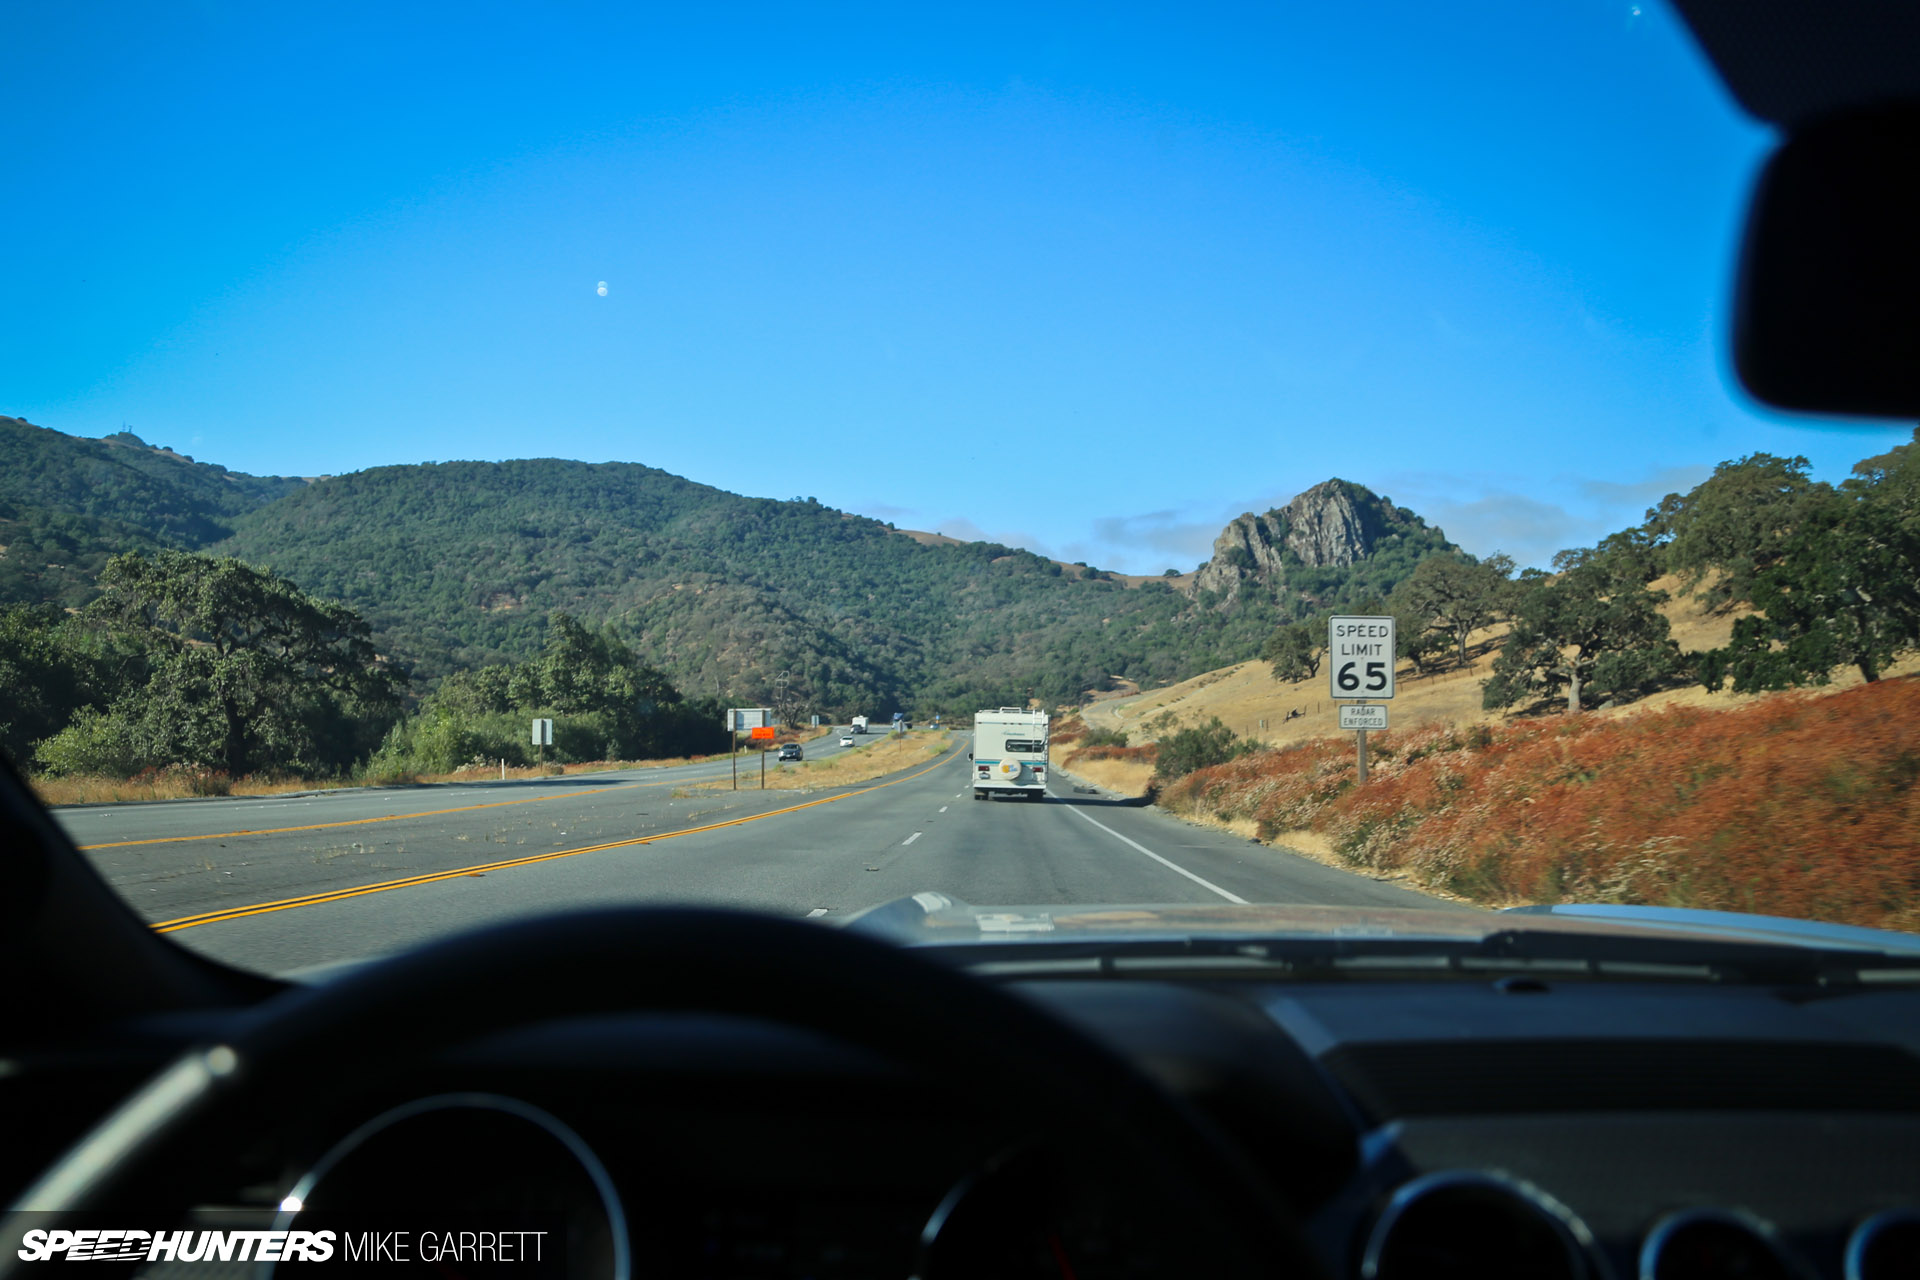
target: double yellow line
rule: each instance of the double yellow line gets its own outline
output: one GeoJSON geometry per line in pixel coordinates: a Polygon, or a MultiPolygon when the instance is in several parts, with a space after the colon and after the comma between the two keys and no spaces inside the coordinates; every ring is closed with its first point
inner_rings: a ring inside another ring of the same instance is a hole
{"type": "Polygon", "coordinates": [[[365,819],[348,820],[271,829],[243,829],[229,832],[140,839],[77,846],[84,851],[143,845],[290,833],[407,820],[559,799],[570,799],[628,787],[670,785],[664,782],[618,784],[596,787],[578,792],[532,797],[407,814],[397,814],[365,819]]]}
{"type": "MultiPolygon", "coordinates": [[[[320,904],[596,852],[641,845],[741,825],[804,810],[875,791],[921,776],[959,757],[949,756],[893,780],[792,806],[702,826],[520,858],[424,874],[374,884],[204,913],[154,924],[155,932],[168,933],[238,918],[320,904]]],[[[490,808],[494,805],[479,805],[469,809],[490,808]]],[[[595,788],[598,792],[619,788],[595,788]]],[[[663,785],[651,783],[623,785],[663,785]]]]}

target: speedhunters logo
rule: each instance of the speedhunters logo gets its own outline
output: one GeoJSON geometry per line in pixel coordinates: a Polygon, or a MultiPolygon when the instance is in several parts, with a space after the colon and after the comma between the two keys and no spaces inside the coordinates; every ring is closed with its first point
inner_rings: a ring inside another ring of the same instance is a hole
{"type": "Polygon", "coordinates": [[[240,1261],[267,1262],[329,1261],[334,1255],[335,1232],[288,1230],[178,1230],[164,1233],[133,1229],[34,1230],[26,1231],[17,1257],[26,1262],[61,1260],[77,1262],[240,1261]]]}
{"type": "Polygon", "coordinates": [[[319,1230],[178,1230],[153,1232],[137,1229],[35,1229],[25,1232],[17,1255],[23,1262],[197,1262],[288,1263],[341,1261],[358,1263],[425,1264],[438,1268],[487,1264],[539,1264],[549,1261],[548,1230],[351,1231],[319,1230]]]}

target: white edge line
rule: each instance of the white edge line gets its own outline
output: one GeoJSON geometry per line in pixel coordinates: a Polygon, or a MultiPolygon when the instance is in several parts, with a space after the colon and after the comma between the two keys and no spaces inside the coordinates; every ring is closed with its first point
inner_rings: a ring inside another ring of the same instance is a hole
{"type": "Polygon", "coordinates": [[[1069,811],[1082,818],[1148,857],[1210,891],[1235,904],[1248,905],[1248,901],[1184,868],[1091,817],[1077,807],[1070,807],[1069,811]]]}

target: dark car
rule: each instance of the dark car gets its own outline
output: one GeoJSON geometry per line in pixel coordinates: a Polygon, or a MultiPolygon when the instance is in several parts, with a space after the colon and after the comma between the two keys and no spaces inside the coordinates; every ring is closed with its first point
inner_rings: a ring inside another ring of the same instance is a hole
{"type": "Polygon", "coordinates": [[[776,758],[780,761],[798,761],[803,759],[803,750],[800,744],[791,743],[782,746],[776,758]]]}

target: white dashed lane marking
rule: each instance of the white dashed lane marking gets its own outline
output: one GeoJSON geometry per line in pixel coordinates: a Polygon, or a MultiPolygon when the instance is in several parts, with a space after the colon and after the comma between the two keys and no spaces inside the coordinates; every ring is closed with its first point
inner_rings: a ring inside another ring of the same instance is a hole
{"type": "Polygon", "coordinates": [[[903,842],[903,846],[910,845],[919,838],[922,833],[916,830],[903,842]]]}
{"type": "Polygon", "coordinates": [[[1247,900],[1193,873],[1149,849],[1145,846],[1087,815],[1078,808],[1071,808],[1069,811],[1082,818],[1160,864],[1232,903],[1245,905],[1247,900]]]}

